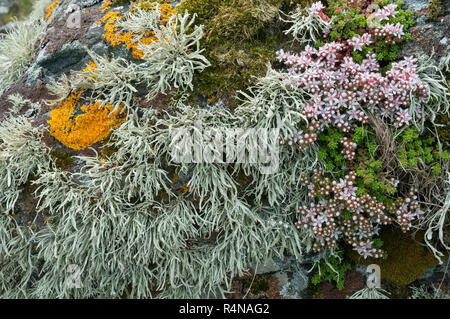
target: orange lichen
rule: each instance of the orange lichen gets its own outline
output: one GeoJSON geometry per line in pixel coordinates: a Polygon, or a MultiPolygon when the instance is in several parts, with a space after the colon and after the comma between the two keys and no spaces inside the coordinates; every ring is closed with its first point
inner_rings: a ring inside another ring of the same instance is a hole
{"type": "Polygon", "coordinates": [[[45,18],[46,20],[50,18],[52,15],[54,9],[57,5],[59,2],[59,0],[56,0],[50,4],[45,11],[45,18]]]}
{"type": "Polygon", "coordinates": [[[45,217],[44,218],[43,224],[45,225],[49,224],[53,224],[53,223],[49,218],[45,217]]]}
{"type": "Polygon", "coordinates": [[[215,100],[215,96],[213,96],[207,100],[209,104],[210,103],[213,103],[215,100]]]}
{"type": "Polygon", "coordinates": [[[85,73],[88,72],[92,72],[96,73],[95,72],[94,70],[98,67],[97,66],[93,61],[89,61],[88,65],[81,71],[85,73]]]}
{"type": "Polygon", "coordinates": [[[83,105],[79,108],[82,114],[77,115],[76,107],[79,105],[80,95],[83,91],[72,92],[68,98],[60,103],[60,107],[56,108],[51,111],[51,119],[47,122],[50,126],[50,134],[63,144],[75,150],[81,150],[107,137],[111,130],[117,128],[125,121],[126,113],[119,107],[115,112],[113,106],[108,104],[102,106],[100,102],[89,105],[83,105]]]}
{"type": "Polygon", "coordinates": [[[181,188],[183,191],[183,192],[187,193],[189,190],[189,188],[188,188],[186,183],[182,185],[181,188]]]}
{"type": "MultiPolygon", "coordinates": [[[[125,44],[127,49],[132,51],[132,56],[136,59],[142,59],[143,55],[143,51],[138,48],[140,44],[147,45],[158,40],[155,36],[154,32],[150,31],[145,32],[145,34],[134,34],[130,32],[121,32],[116,24],[116,22],[122,18],[120,11],[108,11],[98,23],[100,24],[104,23],[104,32],[103,36],[111,46],[115,46],[125,44]]],[[[169,4],[163,4],[159,6],[161,14],[161,19],[160,23],[164,24],[168,22],[170,16],[176,13],[176,10],[169,4]]],[[[139,8],[139,3],[137,5],[139,8]]]]}
{"type": "Polygon", "coordinates": [[[104,12],[110,9],[112,5],[112,0],[105,0],[102,5],[101,8],[102,12],[104,12]]]}
{"type": "Polygon", "coordinates": [[[90,77],[94,79],[96,78],[96,75],[93,75],[97,73],[96,68],[97,70],[97,66],[94,62],[90,61],[89,61],[88,65],[81,71],[84,73],[89,73],[92,75],[87,75],[90,77]]]}

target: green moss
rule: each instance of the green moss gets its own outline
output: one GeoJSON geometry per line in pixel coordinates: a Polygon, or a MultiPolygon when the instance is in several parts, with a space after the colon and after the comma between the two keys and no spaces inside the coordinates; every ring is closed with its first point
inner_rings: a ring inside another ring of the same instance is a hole
{"type": "MultiPolygon", "coordinates": [[[[412,239],[410,233],[404,234],[399,229],[392,227],[385,227],[381,232],[381,239],[384,243],[383,248],[387,253],[387,258],[379,259],[369,258],[365,259],[360,256],[348,246],[345,253],[346,257],[361,265],[365,265],[376,264],[380,266],[381,270],[381,276],[382,280],[387,280],[397,285],[405,286],[411,283],[424,273],[429,268],[437,264],[438,260],[434,257],[432,253],[419,243],[412,239]]],[[[420,240],[424,237],[422,232],[419,232],[415,236],[416,240],[420,240]]]]}
{"type": "Polygon", "coordinates": [[[268,276],[264,275],[257,275],[257,276],[243,280],[243,288],[246,292],[250,287],[250,291],[254,296],[259,295],[269,290],[270,288],[269,280],[268,276]]]}
{"type": "Polygon", "coordinates": [[[176,8],[178,12],[188,12],[197,14],[196,23],[204,25],[205,35],[201,42],[201,46],[205,49],[205,55],[212,65],[194,77],[194,86],[198,94],[205,96],[215,95],[217,92],[232,93],[237,90],[245,90],[254,79],[265,74],[267,64],[275,62],[275,51],[287,39],[281,34],[280,21],[276,18],[279,10],[290,11],[297,3],[306,3],[307,1],[270,0],[184,0],[176,8]]]}
{"type": "Polygon", "coordinates": [[[112,6],[119,6],[127,4],[131,2],[130,0],[112,0],[112,6]]]}
{"type": "Polygon", "coordinates": [[[209,31],[206,37],[208,42],[218,42],[224,38],[231,41],[242,41],[247,40],[254,36],[258,30],[263,26],[263,22],[256,17],[249,11],[239,8],[231,6],[222,6],[215,16],[208,22],[207,28],[209,31]]]}
{"type": "Polygon", "coordinates": [[[311,298],[316,299],[320,298],[321,294],[321,289],[322,285],[319,285],[313,284],[311,280],[309,280],[308,285],[306,291],[307,296],[311,298]]]}
{"type": "Polygon", "coordinates": [[[135,1],[125,0],[113,0],[113,4],[116,5],[124,5],[128,3],[130,3],[129,12],[133,13],[138,9],[144,10],[146,11],[155,9],[160,4],[164,4],[169,2],[170,1],[162,0],[139,0],[135,1]]]}
{"type": "Polygon", "coordinates": [[[450,118],[446,115],[438,115],[436,119],[436,123],[439,125],[435,127],[438,133],[440,141],[441,142],[444,149],[449,149],[450,147],[450,118]]]}
{"type": "Polygon", "coordinates": [[[65,169],[69,167],[73,162],[73,158],[70,156],[65,152],[61,152],[55,149],[53,149],[50,151],[50,155],[53,160],[58,168],[63,169],[65,169]]]}
{"type": "Polygon", "coordinates": [[[110,158],[118,149],[118,148],[110,144],[108,144],[111,140],[111,134],[110,134],[102,141],[103,143],[101,153],[104,158],[110,158]]]}
{"type": "Polygon", "coordinates": [[[436,17],[440,14],[442,5],[441,0],[432,0],[429,4],[427,8],[428,12],[427,14],[428,18],[433,19],[438,18],[436,17]]]}

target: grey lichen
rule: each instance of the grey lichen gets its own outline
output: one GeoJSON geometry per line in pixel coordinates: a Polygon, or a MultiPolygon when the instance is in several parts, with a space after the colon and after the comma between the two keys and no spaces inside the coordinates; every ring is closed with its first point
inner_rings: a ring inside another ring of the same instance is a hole
{"type": "MultiPolygon", "coordinates": [[[[291,24],[290,28],[284,31],[285,34],[291,34],[296,41],[303,44],[314,43],[330,29],[333,22],[324,20],[318,13],[317,10],[312,10],[312,8],[303,8],[299,5],[294,11],[289,13],[290,14],[285,14],[286,19],[281,18],[281,20],[290,24],[291,24]]],[[[317,3],[314,5],[317,6],[317,3]]]]}
{"type": "Polygon", "coordinates": [[[390,298],[386,295],[390,294],[386,291],[380,288],[364,288],[356,292],[347,299],[388,299],[390,298]]]}
{"type": "Polygon", "coordinates": [[[18,23],[4,34],[0,34],[0,94],[12,84],[23,74],[32,61],[34,57],[37,41],[45,34],[46,24],[39,20],[28,20],[18,23]]]}
{"type": "Polygon", "coordinates": [[[163,28],[159,27],[152,29],[159,41],[154,41],[147,45],[140,46],[144,53],[143,60],[146,62],[141,67],[141,74],[151,89],[146,98],[152,99],[159,92],[164,92],[170,88],[192,89],[192,83],[194,72],[200,72],[210,65],[209,61],[201,53],[205,50],[200,48],[200,40],[203,36],[203,26],[194,25],[195,19],[195,14],[191,15],[187,11],[183,15],[179,14],[170,17],[167,26],[163,28]]]}

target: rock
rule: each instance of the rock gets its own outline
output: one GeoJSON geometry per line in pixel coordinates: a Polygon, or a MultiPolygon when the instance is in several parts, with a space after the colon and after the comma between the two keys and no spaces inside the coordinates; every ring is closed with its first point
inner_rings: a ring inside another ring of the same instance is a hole
{"type": "MultiPolygon", "coordinates": [[[[86,33],[84,37],[84,43],[88,46],[90,47],[100,43],[103,42],[103,27],[97,23],[95,21],[89,28],[86,33]]],[[[105,47],[107,47],[106,45],[105,43],[105,47]]]]}
{"type": "MultiPolygon", "coordinates": [[[[280,271],[286,270],[297,264],[297,259],[293,256],[285,256],[282,258],[274,257],[267,260],[264,264],[259,264],[256,268],[256,264],[252,267],[251,268],[255,269],[257,275],[261,274],[272,273],[280,271]]],[[[303,262],[307,262],[306,258],[303,262]]]]}
{"type": "Polygon", "coordinates": [[[407,10],[418,11],[427,8],[429,4],[429,0],[406,0],[402,2],[404,2],[403,9],[407,10]]]}
{"type": "Polygon", "coordinates": [[[102,0],[83,0],[85,1],[80,1],[80,3],[83,8],[90,7],[91,7],[102,2],[102,0]]]}
{"type": "Polygon", "coordinates": [[[450,33],[450,0],[442,0],[441,3],[440,10],[435,19],[430,19],[428,6],[431,2],[427,0],[406,0],[402,9],[414,11],[415,25],[409,29],[408,33],[411,33],[412,39],[408,42],[401,46],[399,53],[399,57],[411,56],[413,55],[418,57],[424,54],[430,56],[433,54],[434,59],[438,64],[443,56],[447,55],[447,45],[448,41],[447,38],[450,33]]]}
{"type": "Polygon", "coordinates": [[[444,56],[448,53],[447,46],[447,37],[450,33],[450,15],[446,15],[436,22],[430,22],[422,25],[412,26],[409,30],[412,36],[411,40],[402,46],[399,52],[399,57],[410,56],[414,56],[418,57],[424,54],[429,56],[434,53],[434,57],[437,62],[439,62],[440,58],[444,56]]]}
{"type": "Polygon", "coordinates": [[[430,283],[443,280],[450,280],[450,271],[449,267],[450,263],[450,257],[441,264],[436,265],[426,270],[417,280],[418,282],[423,283],[430,283]]]}
{"type": "Polygon", "coordinates": [[[280,270],[282,268],[272,259],[268,259],[264,264],[257,267],[255,267],[257,275],[262,274],[268,273],[272,273],[280,270]]]}
{"type": "Polygon", "coordinates": [[[41,68],[38,78],[30,79],[30,81],[39,79],[48,84],[50,78],[59,78],[63,73],[67,73],[71,70],[79,70],[87,64],[89,59],[86,51],[79,41],[73,41],[75,42],[64,44],[60,50],[53,54],[47,55],[39,55],[36,61],[36,68],[41,68]]]}
{"type": "Polygon", "coordinates": [[[367,277],[367,266],[361,265],[356,264],[355,269],[357,271],[363,275],[365,277],[367,277]]]}
{"type": "Polygon", "coordinates": [[[0,16],[2,16],[7,15],[10,11],[15,5],[16,4],[14,0],[0,0],[0,16]]]}
{"type": "Polygon", "coordinates": [[[306,291],[308,284],[308,273],[306,269],[302,268],[299,268],[291,274],[286,284],[284,284],[280,292],[281,296],[286,299],[304,299],[306,296],[306,291]]]}
{"type": "Polygon", "coordinates": [[[280,272],[273,274],[273,277],[278,281],[279,285],[283,287],[288,283],[289,279],[288,274],[286,272],[282,271],[283,272],[280,272]]]}

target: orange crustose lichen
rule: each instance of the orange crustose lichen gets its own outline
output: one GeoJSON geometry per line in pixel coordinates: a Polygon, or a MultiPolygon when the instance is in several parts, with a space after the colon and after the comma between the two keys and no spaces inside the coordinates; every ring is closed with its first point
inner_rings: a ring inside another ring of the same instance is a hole
{"type": "Polygon", "coordinates": [[[110,9],[112,5],[112,0],[105,0],[102,5],[101,8],[102,12],[104,12],[110,9]]]}
{"type": "Polygon", "coordinates": [[[53,10],[57,5],[59,2],[59,0],[56,0],[50,4],[45,11],[45,18],[46,20],[50,18],[52,16],[53,10]]]}
{"type": "Polygon", "coordinates": [[[106,104],[102,106],[100,102],[89,105],[83,105],[79,108],[83,113],[77,115],[76,107],[79,105],[80,95],[84,90],[80,90],[71,93],[67,99],[60,103],[60,107],[56,108],[51,111],[51,119],[47,122],[50,126],[50,134],[63,144],[75,150],[81,150],[107,137],[111,130],[119,127],[125,121],[126,113],[120,108],[112,113],[114,106],[106,104]]]}
{"type": "MultiPolygon", "coordinates": [[[[104,32],[103,36],[110,45],[113,46],[125,44],[127,49],[132,51],[132,56],[136,59],[142,59],[143,55],[143,51],[137,48],[140,44],[147,45],[158,40],[152,31],[147,31],[145,35],[139,34],[133,34],[130,32],[121,32],[116,24],[117,21],[122,18],[120,11],[108,11],[98,23],[100,24],[104,23],[104,32]]],[[[176,13],[176,10],[169,4],[161,4],[159,7],[161,14],[161,24],[167,23],[170,16],[176,13]]],[[[105,1],[104,5],[108,5],[105,1]]]]}
{"type": "MultiPolygon", "coordinates": [[[[93,73],[98,73],[94,70],[98,67],[97,66],[93,61],[89,61],[88,65],[82,70],[83,73],[87,73],[88,72],[92,74],[93,73]]],[[[96,76],[94,75],[87,75],[93,78],[96,78],[96,76]]]]}

